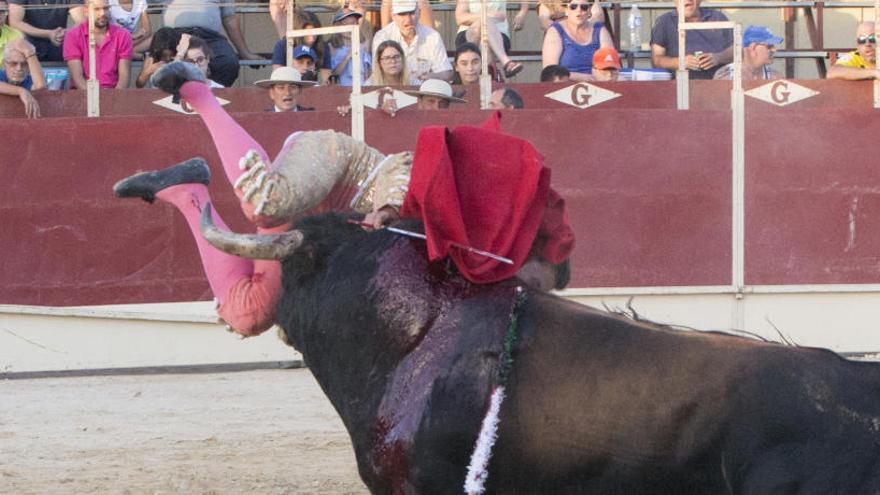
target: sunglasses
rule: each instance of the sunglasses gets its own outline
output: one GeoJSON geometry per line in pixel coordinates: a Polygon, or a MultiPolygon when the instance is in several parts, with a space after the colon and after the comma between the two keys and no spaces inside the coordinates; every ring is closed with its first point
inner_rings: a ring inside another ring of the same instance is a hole
{"type": "Polygon", "coordinates": [[[867,36],[859,36],[856,40],[859,45],[862,45],[868,43],[875,44],[876,42],[876,38],[874,34],[867,36]]]}
{"type": "Polygon", "coordinates": [[[588,4],[569,4],[569,9],[574,11],[580,8],[581,11],[586,11],[590,10],[591,6],[588,4]]]}

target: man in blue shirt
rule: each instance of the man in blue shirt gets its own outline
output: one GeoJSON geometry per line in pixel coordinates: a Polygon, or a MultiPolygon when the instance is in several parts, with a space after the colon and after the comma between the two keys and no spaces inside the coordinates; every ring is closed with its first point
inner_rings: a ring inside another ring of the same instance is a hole
{"type": "Polygon", "coordinates": [[[0,94],[19,97],[24,105],[25,113],[28,118],[34,118],[39,117],[40,111],[39,106],[31,91],[46,88],[46,82],[33,45],[21,37],[9,43],[3,49],[4,54],[0,76],[0,94]]]}
{"type": "MultiPolygon", "coordinates": [[[[729,20],[724,14],[718,11],[700,8],[701,0],[677,0],[676,11],[663,14],[657,20],[651,35],[652,66],[668,70],[674,74],[678,67],[679,48],[678,43],[678,9],[684,9],[685,22],[716,22],[729,20]]],[[[730,63],[733,58],[733,34],[731,29],[711,30],[689,30],[686,34],[686,47],[685,67],[691,79],[712,79],[718,67],[730,63]]]]}

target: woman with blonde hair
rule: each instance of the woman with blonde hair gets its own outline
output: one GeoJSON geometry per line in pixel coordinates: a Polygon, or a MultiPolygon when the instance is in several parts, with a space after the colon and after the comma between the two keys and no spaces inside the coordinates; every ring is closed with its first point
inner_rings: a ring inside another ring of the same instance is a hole
{"type": "Polygon", "coordinates": [[[607,28],[602,23],[592,22],[592,6],[588,0],[569,0],[567,4],[567,14],[565,19],[552,23],[550,28],[546,31],[542,49],[542,67],[553,65],[561,65],[570,71],[570,79],[578,81],[588,81],[591,77],[593,55],[600,48],[613,47],[613,41],[607,28]]]}
{"type": "Polygon", "coordinates": [[[379,45],[376,51],[378,62],[374,62],[376,67],[368,84],[375,86],[405,86],[409,84],[410,80],[409,72],[406,67],[406,61],[404,52],[400,44],[392,40],[386,40],[379,45]]]}

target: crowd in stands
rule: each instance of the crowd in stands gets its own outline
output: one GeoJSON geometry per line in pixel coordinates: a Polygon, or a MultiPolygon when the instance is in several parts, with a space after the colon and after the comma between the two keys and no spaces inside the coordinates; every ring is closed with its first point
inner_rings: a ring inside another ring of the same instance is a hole
{"type": "MultiPolygon", "coordinates": [[[[88,8],[93,7],[96,43],[96,76],[101,88],[127,88],[131,79],[132,61],[142,61],[134,85],[149,88],[151,75],[166,64],[179,59],[196,65],[214,87],[229,87],[239,78],[240,60],[262,59],[250,50],[241,29],[241,15],[231,3],[214,0],[163,0],[162,27],[154,30],[148,17],[146,0],[0,0],[0,93],[20,98],[28,116],[39,116],[39,106],[31,93],[48,87],[40,62],[65,62],[68,68],[70,89],[85,89],[89,75],[88,8]]],[[[481,37],[481,3],[477,0],[457,0],[454,17],[459,29],[449,48],[434,27],[434,13],[428,0],[380,0],[378,27],[369,22],[364,0],[341,0],[331,22],[335,26],[358,26],[361,43],[359,60],[353,60],[351,32],[297,38],[291,50],[292,69],[287,70],[287,0],[269,1],[270,20],[279,36],[271,57],[272,77],[257,84],[268,89],[276,111],[304,110],[296,101],[303,88],[315,84],[352,86],[355,66],[360,66],[361,84],[380,86],[420,86],[415,96],[436,98],[431,107],[440,108],[454,101],[453,92],[435,85],[425,88],[427,81],[441,81],[455,85],[478,84],[484,66],[478,44],[481,37]]],[[[587,81],[607,82],[621,79],[622,65],[600,5],[594,0],[538,0],[535,10],[545,38],[541,47],[542,82],[587,81]]],[[[524,68],[510,56],[510,33],[524,27],[531,3],[522,1],[509,22],[506,0],[487,1],[488,65],[491,79],[506,86],[492,95],[492,106],[521,109],[523,101],[509,85],[524,68]]],[[[733,37],[731,29],[687,30],[685,65],[691,79],[733,79],[733,37]]],[[[764,26],[748,26],[743,35],[742,79],[779,79],[781,75],[769,65],[783,40],[764,26]]],[[[840,57],[828,72],[829,79],[876,79],[874,23],[864,22],[858,25],[854,50],[840,57]]],[[[658,17],[652,29],[650,46],[652,66],[673,75],[678,67],[678,11],[671,11],[658,17]]],[[[688,22],[726,21],[727,17],[718,11],[701,7],[701,0],[681,0],[678,7],[688,22]]],[[[316,14],[297,6],[293,15],[295,29],[322,27],[316,14]]]]}

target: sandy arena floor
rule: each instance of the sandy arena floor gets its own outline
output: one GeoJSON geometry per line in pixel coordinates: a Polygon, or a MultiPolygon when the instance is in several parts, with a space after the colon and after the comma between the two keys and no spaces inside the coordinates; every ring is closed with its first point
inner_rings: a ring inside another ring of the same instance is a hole
{"type": "Polygon", "coordinates": [[[169,494],[176,493],[199,494],[327,494],[368,493],[359,479],[350,442],[342,424],[308,370],[253,370],[235,373],[83,377],[0,381],[0,494],[169,494]]]}

